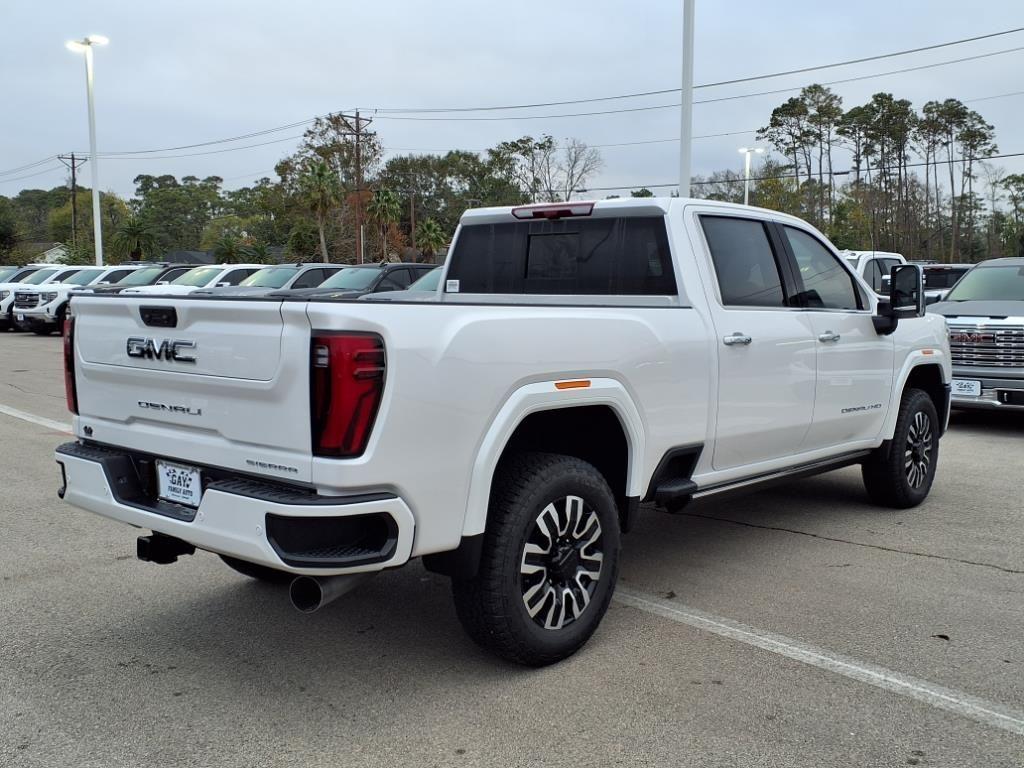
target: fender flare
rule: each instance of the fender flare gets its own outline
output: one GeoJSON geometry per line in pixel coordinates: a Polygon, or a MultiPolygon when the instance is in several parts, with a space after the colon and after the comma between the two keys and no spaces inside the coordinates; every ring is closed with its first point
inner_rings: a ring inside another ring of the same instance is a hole
{"type": "Polygon", "coordinates": [[[642,458],[646,434],[643,420],[635,403],[621,382],[610,378],[592,378],[587,388],[557,389],[554,380],[531,383],[518,388],[506,400],[493,419],[480,444],[472,470],[462,533],[463,537],[479,535],[485,530],[492,479],[499,460],[510,439],[521,422],[529,415],[540,411],[583,406],[608,405],[617,416],[626,436],[628,455],[626,496],[639,497],[644,491],[641,474],[643,466],[642,458]]]}
{"type": "MultiPolygon", "coordinates": [[[[948,385],[950,381],[950,377],[946,375],[946,368],[944,364],[948,359],[942,351],[937,349],[924,350],[918,349],[909,353],[905,359],[896,381],[896,385],[892,388],[887,416],[883,424],[882,433],[883,440],[891,440],[894,434],[896,423],[899,413],[899,408],[903,393],[910,376],[914,369],[925,366],[933,366],[939,368],[943,384],[948,385]]],[[[940,419],[944,418],[941,413],[940,419]]]]}

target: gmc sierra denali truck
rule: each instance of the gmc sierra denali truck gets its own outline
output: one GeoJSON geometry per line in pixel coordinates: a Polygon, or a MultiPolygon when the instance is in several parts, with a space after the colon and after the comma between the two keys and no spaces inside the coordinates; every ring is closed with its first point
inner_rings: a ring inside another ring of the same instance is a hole
{"type": "Polygon", "coordinates": [[[953,366],[952,407],[966,409],[997,409],[1024,410],[1024,258],[1002,258],[985,261],[975,266],[960,279],[942,301],[929,306],[927,310],[944,316],[948,325],[953,366]]]}
{"type": "Polygon", "coordinates": [[[868,495],[878,504],[906,509],[925,500],[935,475],[939,441],[948,420],[950,361],[945,321],[925,314],[920,267],[903,264],[892,269],[889,300],[881,302],[824,237],[802,220],[774,212],[715,202],[675,199],[606,201],[472,210],[463,215],[434,301],[371,302],[313,297],[256,298],[92,296],[74,297],[65,345],[67,393],[76,440],[57,449],[65,502],[152,532],[136,544],[140,559],[164,564],[203,548],[251,578],[291,582],[291,599],[299,609],[314,610],[368,575],[421,557],[427,569],[450,576],[458,616],[475,641],[508,659],[531,665],[552,663],[576,651],[599,625],[615,587],[621,539],[644,500],[676,512],[693,499],[859,463],[868,495]]]}

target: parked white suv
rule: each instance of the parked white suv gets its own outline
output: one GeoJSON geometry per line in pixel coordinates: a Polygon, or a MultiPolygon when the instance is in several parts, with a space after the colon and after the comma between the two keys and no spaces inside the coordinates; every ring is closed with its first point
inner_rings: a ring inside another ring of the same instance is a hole
{"type": "Polygon", "coordinates": [[[774,211],[691,199],[630,199],[474,210],[464,213],[442,276],[438,300],[378,302],[284,295],[240,301],[214,297],[77,297],[65,362],[75,441],[57,448],[65,502],[152,532],[137,542],[141,559],[166,564],[199,548],[216,553],[233,569],[259,579],[290,582],[294,605],[312,611],[371,574],[422,557],[427,569],[450,575],[458,616],[475,641],[509,659],[534,666],[558,661],[578,649],[598,626],[616,585],[621,532],[628,531],[643,500],[674,512],[696,498],[857,464],[873,502],[900,509],[920,504],[929,493],[948,416],[950,359],[944,320],[924,313],[920,266],[899,266],[888,301],[880,301],[822,234],[803,221],[774,211]]]}
{"type": "Polygon", "coordinates": [[[14,277],[19,281],[0,284],[0,329],[17,328],[17,320],[15,310],[15,300],[17,291],[32,290],[39,286],[52,287],[72,277],[84,268],[80,266],[46,265],[38,268],[30,267],[26,269],[30,274],[20,273],[14,277]]]}
{"type": "Polygon", "coordinates": [[[220,264],[197,266],[169,282],[146,286],[141,286],[125,289],[124,294],[141,294],[186,295],[205,288],[235,286],[265,266],[258,264],[220,264]]]}
{"type": "Polygon", "coordinates": [[[14,315],[15,325],[24,330],[30,330],[39,335],[47,335],[62,329],[70,298],[75,289],[85,286],[97,286],[114,284],[141,268],[135,265],[121,265],[108,267],[84,267],[62,281],[40,286],[26,287],[15,291],[14,315]]]}

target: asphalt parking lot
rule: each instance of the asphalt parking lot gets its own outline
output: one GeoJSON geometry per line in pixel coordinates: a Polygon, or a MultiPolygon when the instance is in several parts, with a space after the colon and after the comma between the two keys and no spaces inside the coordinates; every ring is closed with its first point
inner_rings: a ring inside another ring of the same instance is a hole
{"type": "Polygon", "coordinates": [[[377,577],[316,615],[297,614],[282,590],[250,582],[204,552],[165,567],[134,560],[135,531],[59,503],[52,449],[67,437],[59,339],[0,333],[0,766],[583,766],[616,765],[801,766],[1024,766],[1024,417],[958,413],[941,445],[939,473],[929,501],[917,509],[897,513],[869,506],[855,468],[742,497],[693,505],[676,517],[648,509],[624,543],[621,589],[599,631],[579,655],[555,667],[529,671],[499,662],[471,644],[456,621],[446,581],[415,564],[377,577]]]}

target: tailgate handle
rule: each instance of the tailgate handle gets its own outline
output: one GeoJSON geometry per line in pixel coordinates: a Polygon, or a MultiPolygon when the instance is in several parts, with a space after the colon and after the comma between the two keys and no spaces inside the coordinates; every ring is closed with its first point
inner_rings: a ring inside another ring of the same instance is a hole
{"type": "Polygon", "coordinates": [[[140,309],[140,316],[145,325],[155,327],[174,328],[177,324],[176,308],[172,307],[142,306],[140,309]]]}

